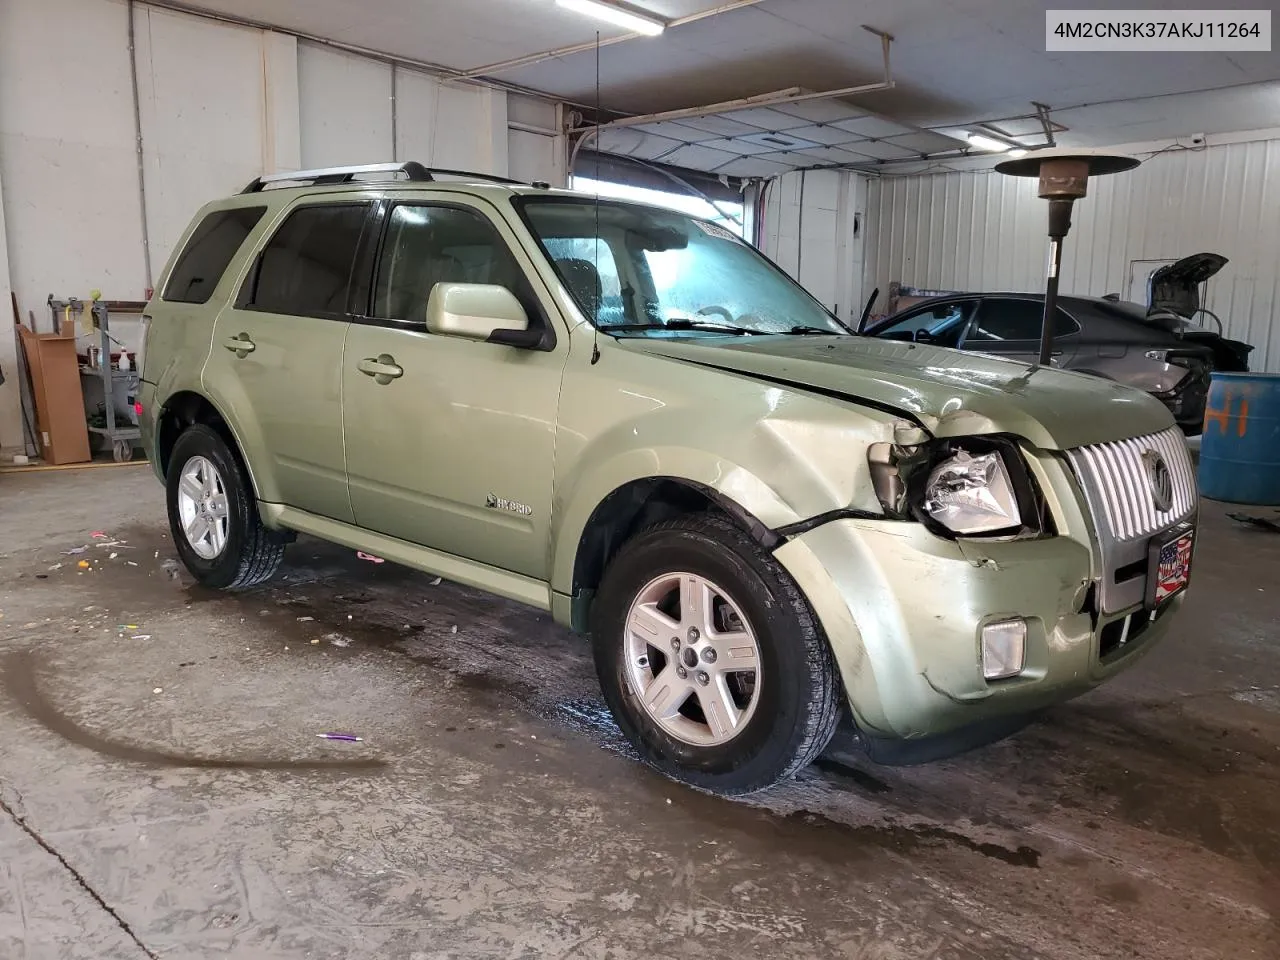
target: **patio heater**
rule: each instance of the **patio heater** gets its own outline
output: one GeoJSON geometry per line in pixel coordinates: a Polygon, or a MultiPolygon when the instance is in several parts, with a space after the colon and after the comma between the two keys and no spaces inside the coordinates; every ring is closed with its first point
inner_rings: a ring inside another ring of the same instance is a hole
{"type": "Polygon", "coordinates": [[[1122,172],[1137,167],[1141,161],[1131,156],[1065,148],[1056,148],[1036,151],[1025,156],[1000,162],[994,167],[998,173],[1020,177],[1037,177],[1039,181],[1038,195],[1049,202],[1049,228],[1050,250],[1038,366],[1049,366],[1051,362],[1054,317],[1056,309],[1063,242],[1070,228],[1072,207],[1075,201],[1086,196],[1089,178],[1122,172]]]}

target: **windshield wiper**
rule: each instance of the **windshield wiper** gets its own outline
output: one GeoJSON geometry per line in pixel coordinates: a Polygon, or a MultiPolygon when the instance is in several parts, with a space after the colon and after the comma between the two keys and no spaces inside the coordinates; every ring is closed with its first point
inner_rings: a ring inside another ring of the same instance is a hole
{"type": "Polygon", "coordinates": [[[849,334],[844,332],[804,325],[797,325],[784,332],[789,335],[813,335],[836,336],[848,336],[849,334]]]}
{"type": "Polygon", "coordinates": [[[751,335],[761,333],[760,331],[738,326],[707,321],[701,321],[684,318],[676,318],[663,323],[633,323],[604,325],[600,329],[605,333],[620,332],[636,332],[654,330],[688,330],[718,332],[736,335],[751,335]]]}

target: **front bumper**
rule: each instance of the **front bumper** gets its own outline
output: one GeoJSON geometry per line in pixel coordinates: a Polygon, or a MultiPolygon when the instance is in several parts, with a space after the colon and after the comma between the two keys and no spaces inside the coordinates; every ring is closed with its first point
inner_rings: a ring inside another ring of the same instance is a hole
{"type": "MultiPolygon", "coordinates": [[[[1144,607],[1146,576],[1118,583],[1129,557],[1102,534],[1110,521],[1091,512],[1084,489],[1062,455],[1024,450],[1055,520],[1056,537],[1010,541],[947,540],[933,535],[920,524],[893,520],[851,519],[833,521],[790,540],[774,552],[809,599],[832,647],[856,723],[867,733],[886,738],[930,737],[1003,716],[1031,712],[1081,694],[1138,661],[1162,638],[1183,602],[1181,595],[1164,604],[1154,620],[1144,607]],[[983,677],[981,631],[985,624],[1015,617],[1027,622],[1025,667],[1015,678],[988,681],[983,677]]],[[[1194,524],[1194,510],[1187,516],[1170,516],[1170,525],[1194,524]]]]}

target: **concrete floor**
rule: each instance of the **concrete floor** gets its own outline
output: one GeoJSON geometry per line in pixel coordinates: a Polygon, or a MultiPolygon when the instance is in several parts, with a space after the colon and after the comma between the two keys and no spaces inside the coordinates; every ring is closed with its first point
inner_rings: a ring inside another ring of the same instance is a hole
{"type": "Polygon", "coordinates": [[[631,758],[601,706],[585,645],[533,611],[311,541],[294,545],[282,580],[249,596],[218,596],[193,587],[171,558],[160,487],[144,467],[0,477],[0,958],[35,960],[234,957],[257,958],[836,958],[840,960],[1280,958],[1280,537],[1236,525],[1207,503],[1193,591],[1172,637],[1133,671],[995,746],[926,768],[877,768],[844,744],[797,780],[744,803],[705,797],[660,778],[631,758]],[[100,530],[128,543],[64,557],[100,530]],[[322,731],[354,731],[365,739],[355,745],[316,739],[322,731]]]}

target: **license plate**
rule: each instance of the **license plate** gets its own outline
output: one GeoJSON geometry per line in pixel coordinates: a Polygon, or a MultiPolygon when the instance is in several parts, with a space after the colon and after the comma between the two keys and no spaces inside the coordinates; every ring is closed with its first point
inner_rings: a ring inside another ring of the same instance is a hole
{"type": "Polygon", "coordinates": [[[1151,551],[1151,564],[1148,593],[1151,608],[1158,608],[1186,588],[1189,582],[1194,534],[1193,529],[1160,543],[1153,544],[1151,551]]]}

